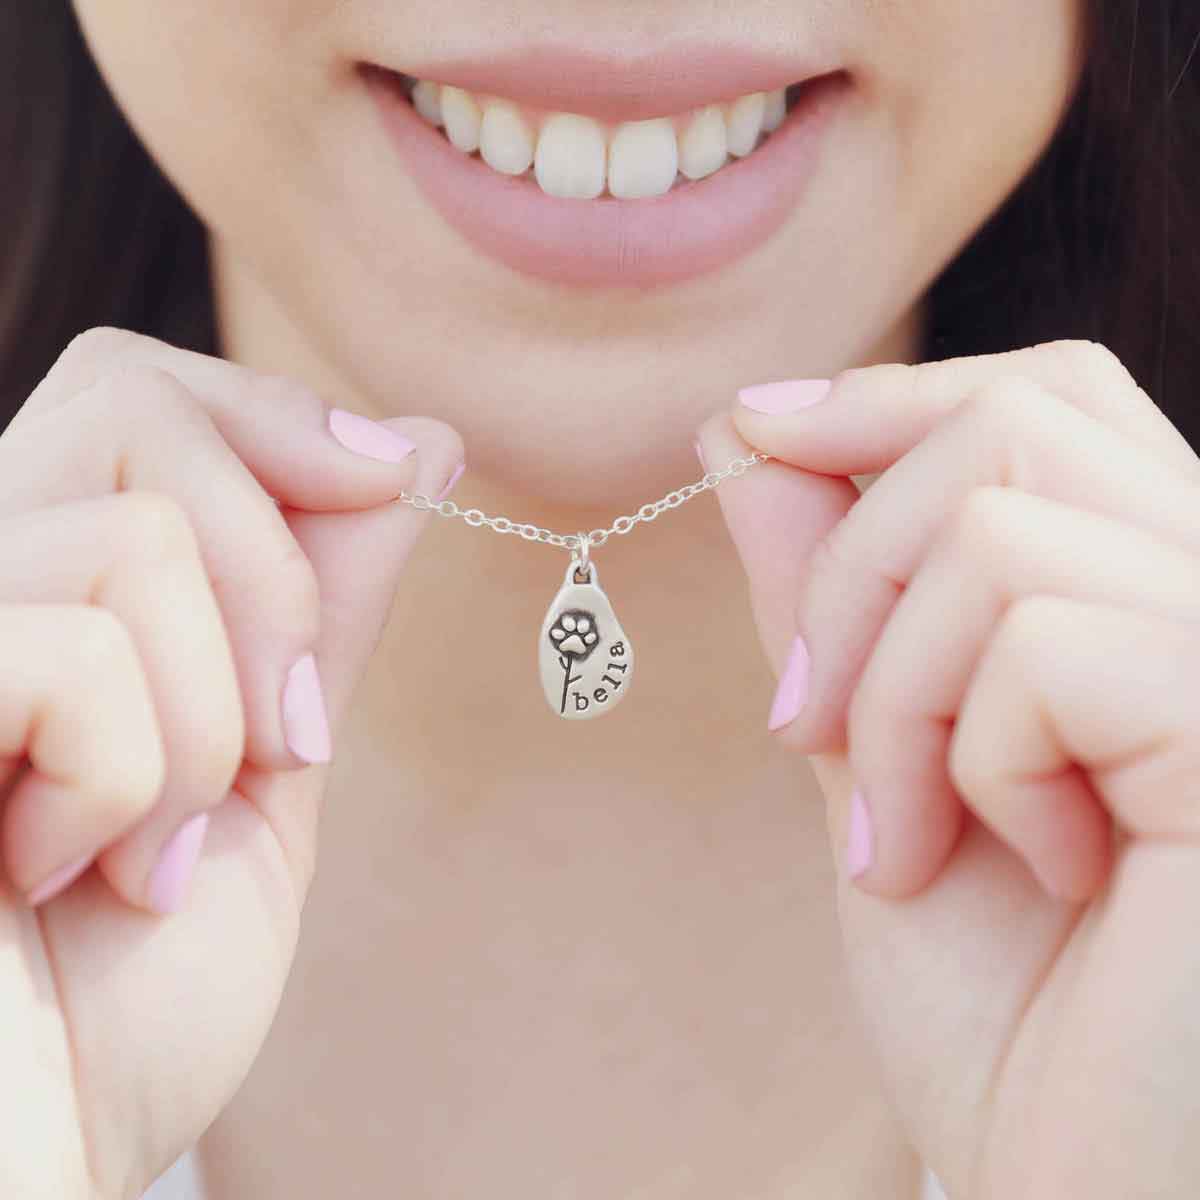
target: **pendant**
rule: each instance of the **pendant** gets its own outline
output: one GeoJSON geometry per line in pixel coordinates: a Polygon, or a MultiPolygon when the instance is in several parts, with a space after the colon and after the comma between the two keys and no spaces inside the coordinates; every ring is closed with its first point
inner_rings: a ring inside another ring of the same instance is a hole
{"type": "Polygon", "coordinates": [[[595,561],[586,561],[586,566],[573,558],[567,569],[564,582],[547,611],[539,636],[539,666],[545,696],[551,708],[561,717],[573,720],[588,719],[610,712],[627,692],[633,672],[633,650],[604,591],[600,588],[595,561]],[[586,576],[585,582],[576,582],[576,572],[586,576]]]}

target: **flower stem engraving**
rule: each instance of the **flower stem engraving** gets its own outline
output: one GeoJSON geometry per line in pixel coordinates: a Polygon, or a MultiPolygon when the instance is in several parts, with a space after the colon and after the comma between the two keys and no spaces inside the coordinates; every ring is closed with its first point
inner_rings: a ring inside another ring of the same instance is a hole
{"type": "Polygon", "coordinates": [[[599,644],[599,635],[594,614],[583,609],[569,609],[559,614],[549,631],[548,637],[559,652],[559,662],[565,672],[560,707],[560,716],[565,712],[570,685],[583,678],[582,674],[571,675],[573,667],[587,659],[599,644]]]}

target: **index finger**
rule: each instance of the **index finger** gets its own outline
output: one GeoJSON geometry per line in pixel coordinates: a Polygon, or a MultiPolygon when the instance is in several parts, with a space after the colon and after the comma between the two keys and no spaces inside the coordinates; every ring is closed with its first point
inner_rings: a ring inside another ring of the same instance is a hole
{"type": "Polygon", "coordinates": [[[892,363],[846,369],[829,381],[793,380],[742,388],[732,414],[736,428],[749,444],[788,463],[832,476],[883,472],[915,446],[982,387],[1016,375],[1030,380],[1148,451],[1192,482],[1200,482],[1200,461],[1191,446],[1109,349],[1091,341],[1061,340],[1001,353],[914,364],[892,363]]]}
{"type": "Polygon", "coordinates": [[[797,610],[798,622],[813,656],[814,691],[802,714],[787,728],[786,740],[800,748],[825,749],[843,743],[845,716],[861,671],[901,597],[943,538],[955,536],[971,498],[982,487],[1005,487],[1027,492],[1135,527],[1194,555],[1200,553],[1200,484],[1161,467],[1161,461],[1031,381],[1016,377],[988,384],[882,476],[825,537],[813,557],[797,610]]]}
{"type": "MultiPolygon", "coordinates": [[[[412,479],[414,441],[391,423],[374,422],[336,407],[303,383],[283,376],[263,374],[246,367],[123,330],[101,327],[75,337],[8,426],[8,433],[15,436],[113,376],[140,368],[155,368],[174,377],[192,396],[267,493],[289,507],[306,511],[362,510],[395,499],[412,479]]],[[[438,492],[463,457],[460,439],[447,426],[424,429],[416,484],[438,492]]]]}

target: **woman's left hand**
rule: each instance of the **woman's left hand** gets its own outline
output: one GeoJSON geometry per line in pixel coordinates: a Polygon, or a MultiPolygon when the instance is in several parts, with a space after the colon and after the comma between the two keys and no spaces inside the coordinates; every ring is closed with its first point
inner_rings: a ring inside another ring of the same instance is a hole
{"type": "Polygon", "coordinates": [[[853,979],[897,1104],[922,1156],[955,1200],[1125,1200],[1200,1196],[1200,817],[1200,459],[1105,347],[1067,340],[1007,353],[912,366],[893,364],[842,371],[820,402],[793,409],[822,389],[797,383],[746,389],[733,414],[707,421],[699,440],[713,468],[752,448],[776,457],[716,493],[747,571],[758,628],[782,684],[769,721],[778,739],[809,756],[826,796],[838,870],[841,920],[853,979]],[[849,476],[879,476],[861,495],[849,476]]]}

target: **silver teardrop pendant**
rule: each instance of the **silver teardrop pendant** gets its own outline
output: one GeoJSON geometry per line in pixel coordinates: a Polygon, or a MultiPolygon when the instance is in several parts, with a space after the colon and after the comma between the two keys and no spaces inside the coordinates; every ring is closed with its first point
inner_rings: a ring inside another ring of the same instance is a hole
{"type": "Polygon", "coordinates": [[[572,558],[561,587],[547,611],[539,636],[539,666],[545,696],[552,710],[567,720],[589,719],[610,712],[627,692],[633,673],[633,649],[604,591],[600,588],[595,561],[589,561],[586,566],[572,558]],[[585,582],[576,581],[576,573],[585,575],[585,582]]]}

